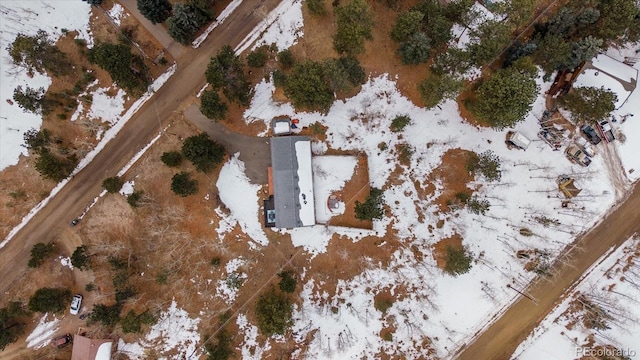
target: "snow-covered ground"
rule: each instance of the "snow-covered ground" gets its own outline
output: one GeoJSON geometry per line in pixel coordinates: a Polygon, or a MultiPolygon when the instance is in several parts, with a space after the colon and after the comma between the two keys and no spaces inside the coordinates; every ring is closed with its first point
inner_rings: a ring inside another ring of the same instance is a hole
{"type": "Polygon", "coordinates": [[[40,319],[35,329],[30,333],[26,339],[28,349],[29,348],[33,348],[38,349],[46,346],[53,337],[58,329],[60,320],[54,316],[53,319],[49,320],[49,316],[46,312],[40,319]]]}
{"type": "Polygon", "coordinates": [[[198,331],[199,318],[191,318],[186,311],[178,307],[176,302],[172,301],[170,307],[165,311],[161,313],[157,322],[150,330],[142,340],[132,343],[125,343],[121,338],[117,346],[118,352],[128,356],[131,359],[148,359],[146,349],[152,349],[164,357],[174,359],[198,359],[203,351],[197,346],[200,341],[200,335],[198,331]]]}
{"type": "Polygon", "coordinates": [[[40,30],[45,30],[53,41],[57,40],[62,34],[62,28],[71,31],[78,31],[79,37],[86,40],[90,46],[93,42],[91,34],[87,33],[90,13],[90,4],[80,1],[61,1],[47,0],[35,1],[13,0],[3,0],[0,5],[0,102],[0,170],[17,163],[20,154],[27,155],[27,149],[21,146],[24,142],[23,135],[26,131],[32,128],[40,128],[42,121],[41,116],[23,112],[16,103],[10,105],[6,100],[13,100],[13,91],[18,86],[28,86],[36,89],[41,87],[48,88],[51,83],[49,76],[37,73],[30,79],[25,69],[14,66],[6,48],[13,42],[17,34],[34,35],[40,30]]]}
{"type": "Polygon", "coordinates": [[[640,236],[628,240],[614,251],[610,251],[599,259],[583,276],[576,287],[567,294],[564,300],[544,319],[514,353],[513,358],[521,360],[537,359],[562,360],[578,358],[585,355],[608,351],[610,355],[625,355],[632,359],[640,358],[640,267],[640,236]],[[581,309],[584,303],[594,304],[611,318],[606,320],[606,328],[595,329],[585,326],[585,317],[596,316],[599,310],[589,312],[581,309]]]}

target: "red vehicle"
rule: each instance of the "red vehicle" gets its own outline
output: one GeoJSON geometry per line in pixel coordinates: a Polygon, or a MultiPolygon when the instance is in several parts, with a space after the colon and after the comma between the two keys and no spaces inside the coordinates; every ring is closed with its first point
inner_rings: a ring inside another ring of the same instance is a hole
{"type": "Polygon", "coordinates": [[[63,348],[67,346],[72,343],[72,338],[71,334],[65,334],[65,335],[57,337],[51,340],[51,346],[59,348],[63,348]]]}
{"type": "Polygon", "coordinates": [[[610,124],[608,120],[603,120],[597,123],[598,127],[598,128],[602,135],[603,139],[607,142],[611,142],[616,139],[615,138],[615,137],[610,124]]]}

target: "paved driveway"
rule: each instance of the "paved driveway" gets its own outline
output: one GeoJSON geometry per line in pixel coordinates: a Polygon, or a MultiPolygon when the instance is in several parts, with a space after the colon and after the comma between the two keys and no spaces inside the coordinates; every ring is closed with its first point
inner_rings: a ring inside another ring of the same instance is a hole
{"type": "Polygon", "coordinates": [[[267,169],[271,164],[269,138],[249,136],[233,132],[223,125],[206,118],[200,111],[198,105],[190,105],[184,112],[186,118],[203,131],[208,133],[211,138],[225,146],[229,154],[240,153],[239,157],[245,164],[245,173],[252,182],[258,184],[266,184],[268,180],[267,169]]]}

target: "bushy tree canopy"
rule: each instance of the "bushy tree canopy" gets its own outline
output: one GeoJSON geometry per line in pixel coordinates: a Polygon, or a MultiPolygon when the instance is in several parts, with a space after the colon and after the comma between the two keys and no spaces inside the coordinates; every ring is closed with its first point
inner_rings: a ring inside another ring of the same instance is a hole
{"type": "Polygon", "coordinates": [[[191,178],[189,172],[183,172],[176,174],[172,177],[171,186],[171,190],[176,194],[180,196],[185,197],[191,195],[196,194],[198,190],[198,184],[197,180],[191,178]]]}
{"type": "Polygon", "coordinates": [[[214,167],[221,163],[225,155],[225,147],[210,139],[206,133],[201,133],[201,134],[189,137],[184,142],[182,148],[182,153],[186,159],[192,162],[198,171],[204,172],[208,172],[214,167]]]}
{"type": "Polygon", "coordinates": [[[47,149],[40,150],[39,156],[36,160],[34,167],[43,177],[59,182],[69,176],[75,167],[77,160],[72,156],[69,158],[63,158],[55,155],[47,149]]]}
{"type": "Polygon", "coordinates": [[[24,90],[21,85],[14,89],[13,99],[18,105],[21,108],[26,112],[30,112],[36,114],[42,114],[42,103],[45,98],[45,90],[42,86],[38,89],[31,88],[27,85],[24,90]]]}
{"type": "Polygon", "coordinates": [[[225,118],[228,108],[225,102],[224,103],[216,91],[210,90],[205,90],[201,96],[201,103],[200,107],[201,111],[207,118],[212,119],[217,121],[225,118]]]}
{"type": "Polygon", "coordinates": [[[27,265],[31,268],[36,268],[40,266],[48,256],[52,254],[55,250],[55,243],[38,243],[33,246],[31,252],[31,256],[27,265]]]}
{"type": "Polygon", "coordinates": [[[418,89],[422,100],[426,108],[432,108],[440,104],[443,100],[455,98],[462,87],[462,80],[455,76],[447,74],[440,75],[436,74],[432,74],[418,85],[418,89]]]}
{"type": "Polygon", "coordinates": [[[4,350],[6,346],[18,340],[25,330],[25,324],[20,318],[25,315],[20,302],[11,302],[5,307],[0,309],[0,351],[4,350]]]}
{"type": "Polygon", "coordinates": [[[404,64],[418,64],[427,62],[429,56],[431,41],[424,32],[416,32],[404,43],[400,47],[399,51],[401,55],[401,59],[404,64]]]}
{"type": "Polygon", "coordinates": [[[478,66],[482,66],[496,60],[500,55],[509,45],[511,41],[511,29],[508,23],[496,20],[490,20],[482,23],[477,29],[472,31],[471,36],[475,39],[469,46],[472,61],[478,66]]]}
{"type": "Polygon", "coordinates": [[[89,59],[97,64],[109,73],[113,81],[119,86],[128,91],[137,94],[144,92],[149,82],[145,77],[146,69],[144,62],[139,56],[132,54],[129,47],[122,44],[103,43],[97,45],[89,51],[89,59]],[[139,68],[139,73],[131,67],[135,65],[139,68]]]}
{"type": "Polygon", "coordinates": [[[30,311],[46,313],[44,312],[57,313],[63,312],[70,303],[72,295],[69,289],[61,288],[45,288],[47,287],[38,289],[30,299],[28,305],[30,311]]]}
{"type": "Polygon", "coordinates": [[[560,104],[572,113],[572,119],[577,122],[588,122],[593,123],[608,117],[615,108],[615,104],[617,101],[617,95],[611,91],[603,88],[589,87],[577,87],[560,98],[560,104]]]}
{"type": "Polygon", "coordinates": [[[166,165],[170,167],[177,167],[182,163],[183,157],[181,152],[177,151],[170,151],[168,152],[164,152],[161,156],[161,161],[166,165]]]}
{"type": "Polygon", "coordinates": [[[449,245],[446,247],[446,251],[445,264],[444,271],[449,274],[455,277],[456,276],[466,273],[471,269],[473,257],[472,256],[465,247],[459,248],[449,245]]]}
{"type": "Polygon", "coordinates": [[[91,267],[90,256],[88,253],[88,249],[86,245],[82,245],[77,247],[72,254],[71,258],[71,262],[73,266],[81,270],[89,270],[91,267]]]}
{"type": "Polygon", "coordinates": [[[362,220],[366,220],[381,219],[384,215],[384,211],[383,207],[384,201],[384,196],[383,191],[377,188],[371,188],[370,193],[366,198],[364,203],[360,203],[359,201],[355,200],[355,218],[362,220]]]}
{"type": "Polygon", "coordinates": [[[49,38],[47,33],[43,30],[39,30],[34,37],[19,33],[16,37],[16,39],[6,48],[15,65],[24,66],[30,74],[34,71],[41,73],[48,72],[54,76],[61,75],[68,75],[72,70],[72,65],[66,54],[58,49],[49,38]]]}
{"type": "Polygon", "coordinates": [[[330,108],[334,98],[333,92],[330,86],[326,83],[324,70],[322,64],[308,60],[304,63],[296,64],[291,74],[287,78],[285,83],[284,92],[291,100],[294,106],[298,109],[304,109],[326,111],[330,108]]]}
{"type": "Polygon", "coordinates": [[[154,24],[161,23],[168,19],[171,14],[172,8],[171,3],[167,0],[137,0],[137,7],[141,14],[154,24]]]}
{"type": "Polygon", "coordinates": [[[291,302],[286,294],[277,291],[272,287],[260,296],[256,304],[255,312],[259,329],[264,335],[269,336],[274,334],[283,335],[288,328],[292,325],[292,319],[293,307],[291,302]]]}
{"type": "MultiPolygon", "coordinates": [[[[476,92],[477,97],[472,106],[472,111],[482,120],[489,124],[493,127],[499,129],[512,126],[524,119],[524,116],[531,110],[531,106],[537,95],[538,87],[535,81],[535,74],[528,71],[524,71],[515,65],[508,68],[499,70],[488,79],[484,80],[476,92]]],[[[525,58],[518,61],[517,63],[529,59],[525,58]]]]}
{"type": "Polygon", "coordinates": [[[167,29],[170,36],[181,44],[187,45],[192,41],[194,36],[204,24],[206,24],[211,18],[210,13],[191,3],[176,3],[173,9],[173,14],[167,21],[167,29]]]}
{"type": "Polygon", "coordinates": [[[414,10],[410,10],[398,16],[391,32],[391,38],[395,41],[401,43],[409,40],[411,36],[421,30],[422,25],[422,21],[425,16],[421,11],[414,10]]]}
{"type": "Polygon", "coordinates": [[[222,89],[224,94],[229,100],[238,102],[243,105],[248,105],[251,94],[251,86],[244,73],[244,65],[240,57],[236,55],[232,48],[228,45],[222,47],[215,57],[212,57],[205,73],[206,78],[214,90],[222,89]]]}
{"type": "Polygon", "coordinates": [[[353,0],[344,6],[340,6],[335,9],[336,17],[337,29],[336,33],[333,37],[333,48],[340,54],[354,55],[364,52],[365,48],[364,41],[372,39],[372,30],[373,22],[370,7],[365,0],[353,0]]]}

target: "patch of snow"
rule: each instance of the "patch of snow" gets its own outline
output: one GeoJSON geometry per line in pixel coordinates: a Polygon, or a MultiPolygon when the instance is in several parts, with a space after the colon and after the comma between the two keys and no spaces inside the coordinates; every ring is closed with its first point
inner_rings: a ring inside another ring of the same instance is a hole
{"type": "Polygon", "coordinates": [[[260,186],[252,184],[246,176],[244,162],[239,160],[239,153],[236,153],[224,164],[220,172],[216,185],[219,191],[219,195],[221,200],[229,209],[231,213],[230,217],[236,221],[242,229],[252,240],[261,245],[265,246],[269,243],[259,220],[258,193],[260,186]]]}
{"type": "Polygon", "coordinates": [[[58,259],[63,267],[64,266],[65,266],[73,270],[74,267],[73,266],[70,258],[68,257],[59,256],[58,259]]]}
{"type": "Polygon", "coordinates": [[[196,49],[206,40],[210,33],[228,17],[242,2],[244,0],[232,0],[225,8],[216,18],[216,20],[198,37],[192,42],[192,48],[196,49]]]}
{"type": "MultiPolygon", "coordinates": [[[[86,167],[93,159],[122,128],[133,115],[151,96],[155,91],[161,87],[176,70],[176,65],[174,65],[154,81],[154,82],[149,88],[150,90],[134,103],[121,118],[118,123],[105,132],[105,136],[99,144],[82,159],[72,173],[71,176],[72,177],[86,167]]],[[[58,183],[51,191],[48,197],[43,200],[37,205],[22,219],[21,223],[12,229],[4,240],[0,244],[0,248],[4,247],[13,237],[21,229],[25,226],[27,222],[45,206],[68,182],[70,178],[67,178],[58,183]]],[[[138,153],[133,160],[128,163],[118,176],[124,174],[128,169],[142,154],[138,153]]],[[[147,150],[150,145],[147,145],[143,150],[147,150]]],[[[158,135],[152,142],[158,139],[160,135],[158,135]]]]}
{"type": "Polygon", "coordinates": [[[130,195],[133,194],[134,190],[135,181],[133,180],[125,182],[119,192],[121,195],[125,196],[125,197],[130,195]]]}
{"type": "Polygon", "coordinates": [[[277,7],[272,10],[261,23],[256,26],[235,48],[235,53],[239,55],[252,45],[266,33],[269,34],[269,38],[275,42],[279,49],[286,49],[291,44],[295,44],[302,31],[298,25],[302,26],[301,11],[301,0],[284,0],[279,3],[277,7]],[[279,18],[287,19],[280,24],[279,18]],[[294,18],[297,13],[300,19],[294,18]],[[279,24],[271,30],[274,24],[279,24]]]}
{"type": "Polygon", "coordinates": [[[315,202],[316,207],[315,210],[316,221],[319,223],[327,223],[332,216],[344,213],[345,209],[345,205],[343,201],[351,199],[343,199],[337,194],[344,186],[347,181],[351,179],[358,161],[356,157],[350,156],[317,156],[312,158],[313,170],[313,178],[315,202]],[[338,208],[329,208],[329,199],[331,195],[336,195],[337,199],[338,208]]]}
{"type": "Polygon", "coordinates": [[[258,341],[258,328],[255,326],[249,323],[245,314],[238,314],[236,321],[239,329],[239,333],[243,335],[243,339],[240,346],[241,348],[242,359],[253,359],[258,360],[263,359],[271,348],[270,343],[266,341],[264,345],[260,345],[258,341]]]}
{"type": "Polygon", "coordinates": [[[216,295],[224,299],[229,304],[235,300],[238,291],[241,286],[248,277],[246,273],[237,270],[247,262],[240,257],[233,259],[226,264],[225,268],[227,277],[217,281],[216,288],[216,295]]]}
{"type": "Polygon", "coordinates": [[[219,218],[218,227],[216,231],[218,234],[220,239],[222,239],[224,235],[232,231],[237,222],[233,217],[228,216],[224,213],[220,207],[218,207],[214,210],[219,218]]]}
{"type": "Polygon", "coordinates": [[[54,43],[62,34],[62,29],[79,32],[78,36],[92,43],[92,38],[88,31],[88,26],[91,6],[85,2],[43,0],[39,1],[9,0],[3,0],[0,5],[0,62],[2,70],[0,76],[0,124],[0,170],[17,163],[20,155],[28,155],[27,149],[20,145],[24,144],[23,134],[31,128],[40,128],[42,119],[40,115],[25,112],[14,102],[11,106],[6,100],[12,101],[14,89],[18,86],[36,88],[48,88],[52,81],[48,76],[35,73],[32,78],[28,76],[26,70],[20,67],[15,67],[6,47],[13,42],[18,34],[34,35],[41,29],[46,31],[54,43]]]}
{"type": "Polygon", "coordinates": [[[271,126],[271,119],[282,114],[292,114],[296,112],[290,103],[277,103],[273,101],[272,95],[275,88],[272,83],[263,79],[262,81],[255,86],[253,95],[250,106],[243,114],[243,118],[247,124],[257,121],[262,121],[265,125],[265,131],[259,134],[259,136],[266,136],[268,133],[271,126]]]}
{"type": "Polygon", "coordinates": [[[106,93],[111,89],[103,88],[99,88],[92,93],[93,100],[88,116],[108,123],[112,125],[118,122],[122,113],[124,110],[124,104],[126,93],[123,89],[118,89],[118,92],[114,96],[110,96],[106,93]]]}
{"type": "Polygon", "coordinates": [[[199,345],[201,337],[198,331],[199,318],[190,318],[188,313],[184,310],[177,307],[177,304],[174,299],[168,309],[160,314],[158,322],[154,325],[146,335],[145,338],[134,343],[127,343],[120,339],[118,343],[118,351],[126,354],[131,359],[147,359],[146,349],[153,349],[160,352],[161,356],[165,356],[169,358],[198,358],[203,353],[199,345]]]}
{"type": "Polygon", "coordinates": [[[53,320],[48,321],[48,313],[45,313],[40,319],[35,329],[27,336],[26,340],[27,344],[27,348],[39,349],[47,345],[54,336],[59,327],[60,320],[53,316],[53,320]]]}
{"type": "Polygon", "coordinates": [[[252,50],[264,45],[276,44],[279,51],[287,49],[296,44],[299,38],[303,37],[303,29],[302,0],[287,0],[287,6],[280,11],[276,13],[277,18],[266,30],[252,48],[252,50]]]}
{"type": "Polygon", "coordinates": [[[119,4],[118,3],[114,3],[111,9],[108,13],[111,18],[116,25],[119,26],[121,25],[121,20],[125,18],[128,14],[126,13],[124,8],[119,4]]]}

